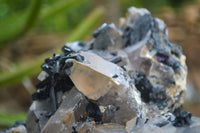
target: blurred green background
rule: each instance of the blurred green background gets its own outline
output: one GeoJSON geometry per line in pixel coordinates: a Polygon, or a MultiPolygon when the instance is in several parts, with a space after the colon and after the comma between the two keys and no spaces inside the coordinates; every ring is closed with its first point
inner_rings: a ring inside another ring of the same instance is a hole
{"type": "Polygon", "coordinates": [[[169,38],[171,42],[182,45],[183,50],[187,57],[187,62],[189,71],[188,80],[188,91],[184,108],[192,112],[193,115],[200,116],[200,98],[199,94],[200,88],[200,61],[199,57],[200,45],[200,0],[126,0],[0,0],[0,130],[6,128],[12,124],[17,120],[25,120],[28,109],[31,103],[31,95],[35,90],[34,86],[38,81],[37,76],[41,70],[40,66],[45,58],[51,56],[55,52],[59,52],[59,50],[65,43],[78,40],[89,41],[92,37],[92,32],[99,27],[102,23],[109,22],[114,22],[117,26],[119,18],[124,16],[128,7],[133,6],[146,8],[151,11],[153,16],[163,19],[167,25],[169,32],[169,38]]]}

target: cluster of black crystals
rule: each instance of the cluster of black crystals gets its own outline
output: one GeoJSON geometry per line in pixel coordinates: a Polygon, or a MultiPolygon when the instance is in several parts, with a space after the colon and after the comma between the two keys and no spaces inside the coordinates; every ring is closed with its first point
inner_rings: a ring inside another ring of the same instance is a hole
{"type": "Polygon", "coordinates": [[[163,90],[165,89],[153,87],[151,83],[145,75],[145,74],[140,72],[136,72],[134,79],[135,81],[135,85],[136,87],[140,92],[142,100],[146,103],[152,102],[156,104],[157,104],[157,106],[161,109],[167,106],[167,95],[165,91],[163,90]]]}
{"type": "Polygon", "coordinates": [[[65,60],[70,58],[81,62],[84,60],[83,56],[79,55],[80,54],[73,56],[74,51],[69,48],[65,46],[62,48],[62,52],[60,55],[56,54],[53,55],[53,57],[47,58],[41,67],[43,71],[45,71],[48,75],[48,77],[36,85],[37,91],[37,92],[32,95],[32,99],[35,100],[42,100],[46,99],[50,97],[51,105],[51,113],[49,114],[52,114],[57,110],[59,102],[57,99],[58,92],[64,93],[66,91],[70,90],[74,85],[70,78],[69,77],[70,73],[70,69],[69,69],[73,64],[73,62],[69,61],[70,62],[65,62],[65,60]]]}
{"type": "MultiPolygon", "coordinates": [[[[74,59],[80,62],[84,62],[84,57],[79,54],[73,55],[76,52],[66,46],[65,45],[62,49],[62,53],[60,55],[56,54],[53,55],[53,57],[47,58],[41,67],[43,71],[45,71],[48,75],[48,77],[36,85],[37,91],[32,95],[32,99],[35,100],[43,100],[49,98],[50,98],[51,106],[51,110],[46,115],[49,117],[54,114],[59,106],[60,102],[57,97],[59,93],[63,94],[65,91],[69,91],[74,85],[70,78],[69,77],[70,73],[71,73],[69,68],[73,66],[73,62],[71,61],[66,62],[67,59],[74,59]]],[[[101,113],[99,107],[96,103],[92,102],[87,98],[88,102],[87,106],[86,107],[86,112],[88,116],[92,118],[97,122],[101,121],[101,113]]],[[[112,61],[114,62],[117,60],[115,59],[112,61]]]]}
{"type": "MultiPolygon", "coordinates": [[[[146,103],[153,102],[157,104],[159,108],[166,107],[168,103],[164,102],[168,99],[167,98],[165,91],[161,92],[159,92],[163,90],[162,89],[158,89],[154,88],[148,79],[145,75],[144,73],[136,72],[134,79],[135,80],[135,84],[136,88],[140,91],[142,100],[146,103]],[[161,95],[163,96],[160,96],[161,95]]],[[[159,127],[161,127],[169,123],[169,121],[173,123],[173,125],[177,127],[181,127],[186,125],[186,126],[191,124],[191,119],[192,115],[191,113],[187,111],[182,111],[181,113],[182,107],[183,106],[179,106],[172,112],[173,114],[171,117],[172,120],[160,122],[161,123],[155,124],[159,127]]]]}
{"type": "Polygon", "coordinates": [[[137,72],[136,72],[135,76],[134,80],[135,78],[135,84],[136,88],[140,91],[142,100],[147,103],[151,100],[150,97],[150,95],[152,92],[153,87],[150,82],[145,75],[145,74],[137,72]]]}
{"type": "Polygon", "coordinates": [[[191,123],[191,117],[192,117],[191,113],[187,111],[185,111],[181,112],[178,116],[177,114],[174,124],[174,126],[181,127],[185,125],[190,125],[191,123]]]}
{"type": "Polygon", "coordinates": [[[175,118],[172,122],[173,122],[173,125],[177,127],[181,127],[186,125],[190,125],[191,124],[191,120],[192,114],[191,113],[187,111],[182,111],[181,113],[182,106],[180,106],[180,107],[175,109],[173,113],[176,117],[175,118]]]}

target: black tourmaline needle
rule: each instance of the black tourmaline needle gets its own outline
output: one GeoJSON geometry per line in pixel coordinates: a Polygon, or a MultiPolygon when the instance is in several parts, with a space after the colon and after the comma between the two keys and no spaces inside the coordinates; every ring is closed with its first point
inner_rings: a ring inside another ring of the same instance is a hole
{"type": "Polygon", "coordinates": [[[116,64],[122,61],[122,58],[119,56],[113,58],[109,61],[116,64]]]}

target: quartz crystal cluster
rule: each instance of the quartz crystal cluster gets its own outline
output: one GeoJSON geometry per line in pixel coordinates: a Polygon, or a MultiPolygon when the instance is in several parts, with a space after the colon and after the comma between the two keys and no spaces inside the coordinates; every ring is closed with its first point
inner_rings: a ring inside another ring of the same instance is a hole
{"type": "Polygon", "coordinates": [[[170,43],[168,39],[168,32],[163,21],[157,18],[153,18],[148,10],[132,7],[128,9],[127,18],[120,18],[120,28],[118,28],[112,23],[104,24],[92,34],[94,39],[87,43],[79,42],[67,43],[62,49],[62,54],[55,54],[51,57],[46,59],[42,66],[43,70],[37,78],[41,81],[36,85],[37,91],[32,96],[33,102],[28,113],[26,124],[22,126],[27,130],[21,132],[36,133],[109,133],[114,132],[119,133],[164,132],[169,133],[190,132],[194,133],[200,131],[200,118],[192,117],[190,112],[185,111],[181,112],[181,107],[186,89],[187,67],[185,63],[185,57],[180,46],[170,43]]]}

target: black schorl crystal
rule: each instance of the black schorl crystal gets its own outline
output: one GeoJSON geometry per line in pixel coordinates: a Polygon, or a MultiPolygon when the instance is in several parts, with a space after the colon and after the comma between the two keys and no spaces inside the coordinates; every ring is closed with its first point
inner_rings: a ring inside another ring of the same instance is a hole
{"type": "Polygon", "coordinates": [[[97,38],[99,34],[105,32],[105,29],[107,29],[111,23],[108,23],[104,25],[98,29],[94,31],[93,36],[95,38],[97,38]]]}
{"type": "Polygon", "coordinates": [[[165,88],[161,88],[153,87],[152,89],[152,93],[150,93],[150,99],[153,103],[157,103],[156,104],[160,110],[161,109],[162,109],[168,105],[167,101],[167,97],[166,90],[165,88]]]}
{"type": "Polygon", "coordinates": [[[172,48],[171,53],[173,54],[177,57],[178,57],[179,59],[182,54],[182,50],[181,46],[175,45],[176,44],[171,44],[171,50],[172,48]]]}
{"type": "Polygon", "coordinates": [[[111,77],[113,78],[117,78],[119,76],[117,75],[116,74],[111,77]]]}
{"type": "Polygon", "coordinates": [[[120,56],[116,56],[118,57],[115,57],[109,61],[116,64],[122,61],[122,58],[120,56]]]}
{"type": "Polygon", "coordinates": [[[101,112],[99,106],[97,104],[90,102],[89,102],[86,107],[86,111],[89,117],[90,117],[94,118],[95,122],[100,122],[102,120],[101,116],[101,112]]]}
{"type": "Polygon", "coordinates": [[[184,111],[182,112],[178,115],[177,115],[173,125],[177,127],[181,127],[186,125],[190,125],[191,124],[191,120],[192,114],[191,113],[187,111],[184,111]]]}
{"type": "Polygon", "coordinates": [[[147,103],[150,101],[150,93],[152,93],[153,86],[152,86],[150,82],[145,75],[145,74],[137,72],[136,71],[135,80],[135,84],[136,88],[140,91],[142,100],[147,103]]]}
{"type": "Polygon", "coordinates": [[[152,102],[157,104],[155,105],[157,105],[159,109],[162,109],[167,106],[167,96],[166,92],[164,88],[153,87],[149,80],[145,75],[146,74],[142,73],[136,72],[134,79],[135,79],[135,84],[136,88],[140,91],[142,100],[147,103],[152,102]]]}
{"type": "Polygon", "coordinates": [[[140,41],[145,37],[149,30],[150,30],[151,26],[152,16],[151,18],[150,14],[146,14],[140,17],[137,17],[140,19],[135,18],[134,20],[129,20],[134,22],[132,24],[131,26],[122,27],[123,37],[124,43],[124,47],[125,47],[135,44],[140,41]]]}
{"type": "Polygon", "coordinates": [[[158,123],[154,124],[157,125],[155,126],[162,127],[166,125],[169,124],[169,121],[165,120],[163,121],[162,121],[158,123]]]}
{"type": "Polygon", "coordinates": [[[78,133],[73,125],[72,129],[73,129],[72,133],[78,133]]]}
{"type": "Polygon", "coordinates": [[[167,65],[173,68],[173,69],[177,74],[178,70],[177,72],[178,68],[180,68],[181,66],[180,62],[176,61],[174,58],[170,57],[168,62],[167,65]]]}
{"type": "Polygon", "coordinates": [[[176,108],[172,113],[173,113],[173,117],[176,117],[174,118],[176,119],[172,118],[174,119],[172,121],[174,126],[179,127],[186,126],[191,124],[191,120],[192,114],[190,112],[186,111],[181,112],[182,108],[182,106],[180,106],[176,108]]]}

